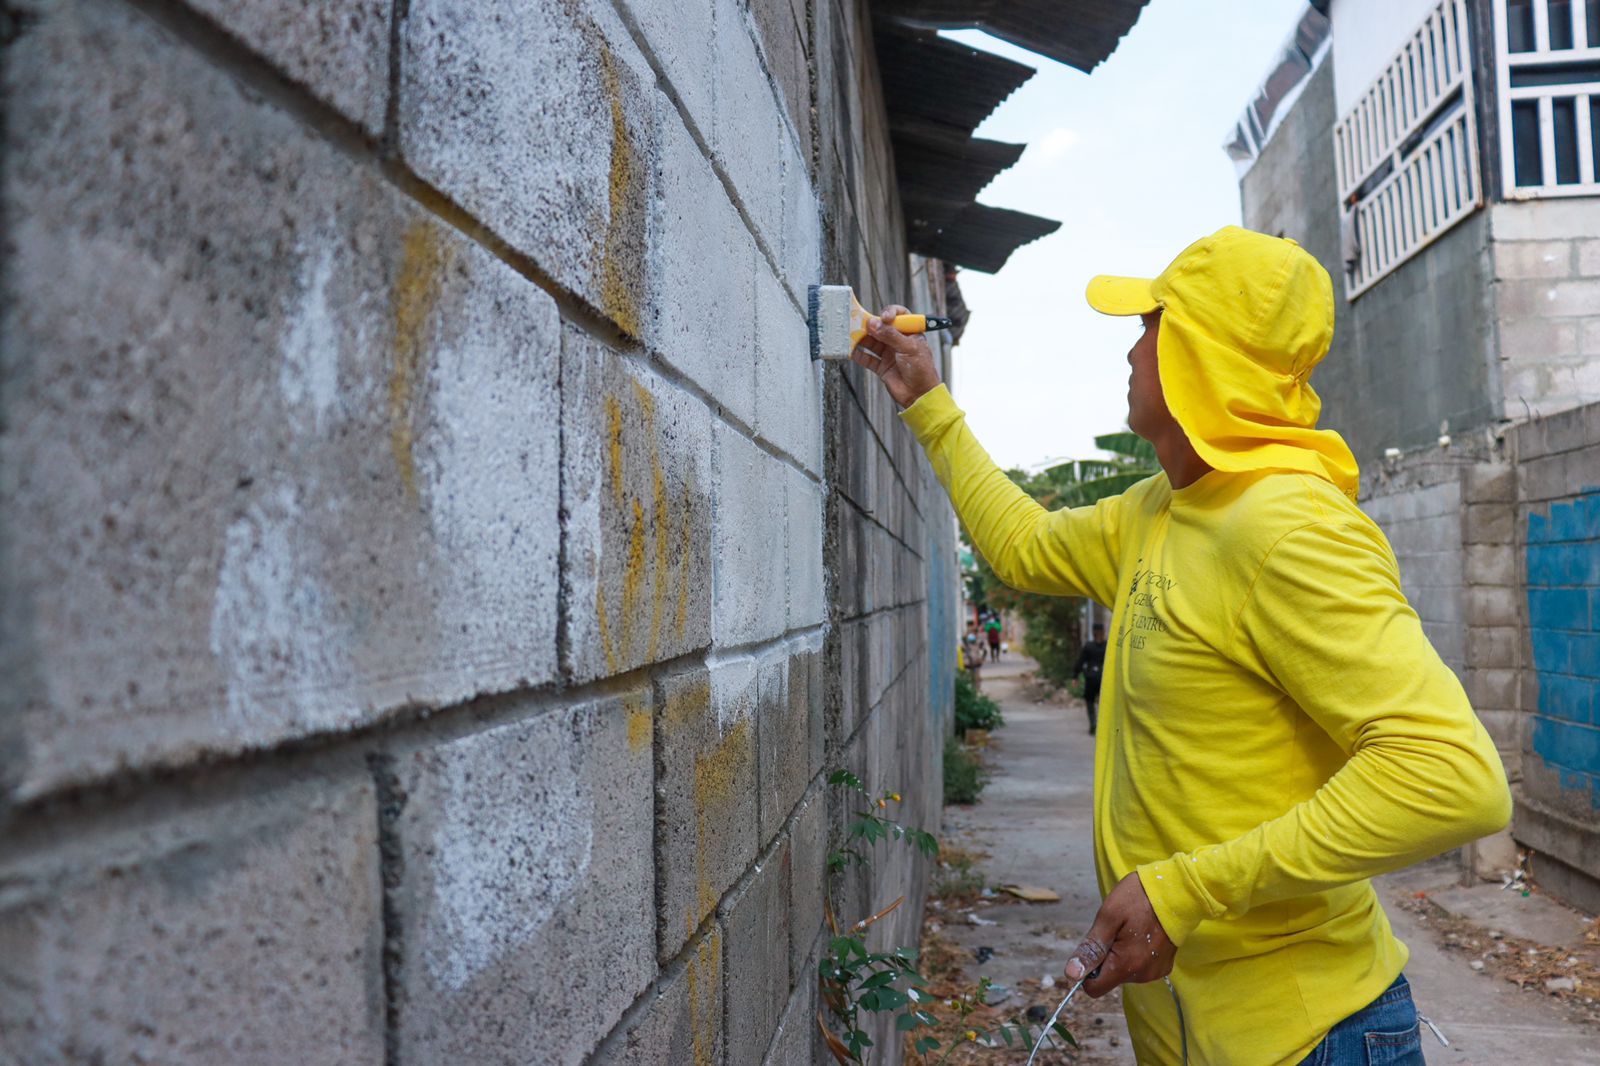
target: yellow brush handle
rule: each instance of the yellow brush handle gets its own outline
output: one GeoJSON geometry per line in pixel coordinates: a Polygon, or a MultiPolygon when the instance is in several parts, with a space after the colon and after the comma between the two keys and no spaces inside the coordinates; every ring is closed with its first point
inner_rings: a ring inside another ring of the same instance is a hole
{"type": "Polygon", "coordinates": [[[891,324],[902,334],[920,334],[927,332],[927,316],[922,314],[908,314],[897,315],[891,324]]]}

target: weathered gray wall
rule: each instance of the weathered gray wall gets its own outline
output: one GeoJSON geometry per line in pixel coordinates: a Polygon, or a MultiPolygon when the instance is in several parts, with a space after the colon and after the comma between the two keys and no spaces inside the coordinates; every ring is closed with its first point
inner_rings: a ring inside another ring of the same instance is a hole
{"type": "MultiPolygon", "coordinates": [[[[940,493],[877,383],[807,360],[804,286],[821,278],[854,282],[865,301],[942,296],[905,254],[867,18],[850,0],[481,0],[338,0],[21,0],[4,6],[4,299],[0,339],[0,1061],[754,1063],[811,1061],[825,852],[843,814],[821,779],[835,765],[905,793],[904,820],[936,825],[954,629],[953,523],[940,493]]],[[[925,870],[902,854],[837,890],[844,917],[920,892],[925,870]]],[[[913,943],[920,915],[906,906],[880,935],[913,943]]]]}
{"type": "Polygon", "coordinates": [[[1557,413],[1600,401],[1600,201],[1590,198],[1495,203],[1489,213],[1494,271],[1493,293],[1505,416],[1513,421],[1557,413]]]}
{"type": "Polygon", "coordinates": [[[1532,868],[1540,884],[1591,911],[1600,910],[1600,403],[1519,425],[1510,436],[1517,456],[1516,537],[1524,596],[1521,628],[1522,770],[1513,828],[1516,838],[1535,851],[1532,868]]]}
{"type": "Polygon", "coordinates": [[[1244,226],[1294,238],[1320,261],[1335,280],[1336,323],[1332,349],[1311,380],[1323,402],[1322,424],[1343,434],[1362,463],[1381,457],[1387,448],[1414,449],[1436,441],[1445,422],[1455,431],[1487,425],[1502,416],[1498,379],[1496,375],[1487,221],[1483,213],[1474,214],[1352,302],[1345,298],[1332,132],[1335,120],[1332,63],[1324,60],[1241,183],[1244,226]]]}

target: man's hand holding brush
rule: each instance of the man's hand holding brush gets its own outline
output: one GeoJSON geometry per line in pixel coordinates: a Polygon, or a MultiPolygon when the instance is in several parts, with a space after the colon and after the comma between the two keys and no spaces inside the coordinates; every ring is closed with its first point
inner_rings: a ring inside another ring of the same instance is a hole
{"type": "Polygon", "coordinates": [[[930,348],[923,335],[906,335],[891,325],[896,316],[909,313],[907,308],[892,304],[882,310],[878,316],[867,320],[867,334],[851,353],[852,360],[874,372],[884,383],[893,399],[903,408],[909,406],[924,394],[940,384],[939,373],[930,348]]]}

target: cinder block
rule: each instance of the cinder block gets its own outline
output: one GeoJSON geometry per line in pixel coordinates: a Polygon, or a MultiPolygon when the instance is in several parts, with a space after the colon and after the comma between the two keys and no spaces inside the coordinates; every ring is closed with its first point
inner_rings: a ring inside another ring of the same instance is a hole
{"type": "Polygon", "coordinates": [[[760,843],[764,845],[775,836],[820,768],[822,757],[821,687],[819,674],[820,641],[799,646],[786,644],[762,662],[759,677],[759,694],[756,715],[760,769],[760,843]]]}
{"type": "Polygon", "coordinates": [[[299,83],[375,137],[382,135],[389,90],[390,0],[327,0],[318,4],[275,2],[271,0],[189,0],[189,6],[208,14],[228,32],[268,60],[293,81],[299,83]]]}
{"type": "Polygon", "coordinates": [[[786,487],[788,594],[788,628],[792,630],[819,624],[826,619],[826,591],[823,559],[822,488],[799,472],[789,469],[786,473],[786,487]]]}
{"type": "Polygon", "coordinates": [[[1600,240],[1581,240],[1576,244],[1577,264],[1577,273],[1583,276],[1591,276],[1600,275],[1600,240]]]}
{"type": "Polygon", "coordinates": [[[797,300],[805,301],[807,286],[822,277],[822,210],[810,173],[808,141],[797,144],[785,139],[780,142],[783,188],[783,225],[781,265],[783,272],[783,280],[797,300]]]}
{"type": "Polygon", "coordinates": [[[51,7],[7,55],[8,306],[27,310],[4,318],[0,469],[8,563],[0,576],[2,719],[11,723],[19,796],[100,776],[364,724],[400,705],[438,705],[555,679],[550,647],[557,602],[557,310],[544,292],[425,214],[385,183],[140,16],[114,4],[51,7]]]}
{"type": "Polygon", "coordinates": [[[786,466],[727,425],[717,422],[714,432],[715,500],[712,531],[712,557],[714,598],[712,631],[715,644],[723,646],[744,645],[780,635],[786,626],[785,551],[782,543],[774,543],[764,532],[783,528],[786,501],[786,466]]]}
{"type": "Polygon", "coordinates": [[[1468,503],[1510,503],[1515,501],[1515,468],[1509,463],[1477,464],[1465,467],[1462,472],[1462,494],[1468,503]]]}
{"type": "Polygon", "coordinates": [[[729,1063],[762,1063],[788,999],[790,962],[788,895],[790,855],[786,840],[750,871],[750,877],[722,906],[719,917],[726,936],[723,972],[727,1057],[729,1063]]]}
{"type": "Polygon", "coordinates": [[[394,767],[404,804],[397,825],[404,878],[397,892],[405,959],[400,1041],[406,1062],[535,1061],[574,1066],[583,1061],[655,975],[654,922],[646,901],[652,895],[652,720],[649,696],[642,691],[550,712],[398,757],[394,767]]]}
{"type": "Polygon", "coordinates": [[[1520,623],[1522,592],[1514,587],[1470,586],[1465,590],[1466,602],[1465,621],[1472,626],[1514,626],[1520,623]]]}
{"type": "Polygon", "coordinates": [[[715,80],[713,125],[709,139],[716,157],[746,212],[769,252],[775,256],[781,247],[783,211],[781,174],[783,161],[780,141],[789,137],[787,122],[759,57],[755,42],[756,30],[739,0],[713,0],[716,10],[716,61],[712,69],[715,80]]]}
{"type": "Polygon", "coordinates": [[[818,1036],[817,1015],[817,981],[803,980],[797,983],[781,1018],[762,1066],[811,1066],[822,1061],[833,1061],[830,1055],[826,1060],[815,1057],[814,1044],[818,1036]]]}
{"type": "Polygon", "coordinates": [[[1515,551],[1508,546],[1496,545],[1467,545],[1463,551],[1463,578],[1468,585],[1512,585],[1517,579],[1515,551]]]}
{"type": "Polygon", "coordinates": [[[723,1062],[722,958],[723,934],[715,924],[663,973],[655,992],[641,1007],[636,1016],[610,1037],[592,1060],[593,1066],[712,1066],[723,1062]]]}
{"type": "Polygon", "coordinates": [[[632,336],[644,336],[652,288],[645,269],[654,175],[657,168],[656,132],[658,99],[652,74],[610,5],[593,0],[488,0],[464,5],[446,0],[412,0],[399,32],[403,58],[398,106],[400,151],[414,171],[632,336]]]}
{"type": "Polygon", "coordinates": [[[1429,623],[1453,625],[1460,625],[1466,620],[1463,608],[1463,589],[1459,586],[1422,586],[1406,589],[1407,598],[1422,620],[1429,623]]]}
{"type": "Polygon", "coordinates": [[[803,465],[810,472],[821,474],[822,376],[824,365],[810,358],[807,322],[787,291],[762,260],[756,263],[756,301],[755,334],[756,359],[755,432],[803,465]]]}
{"type": "Polygon", "coordinates": [[[8,859],[0,871],[0,1059],[15,1064],[156,1062],[167,1064],[377,1063],[383,1060],[382,935],[376,804],[370,777],[352,779],[305,778],[293,784],[205,804],[190,802],[180,815],[155,824],[103,827],[70,836],[41,856],[8,859]]]}
{"type": "Polygon", "coordinates": [[[1499,327],[1499,351],[1502,358],[1515,366],[1521,364],[1535,364],[1554,358],[1575,355],[1579,350],[1579,325],[1582,319],[1533,318],[1508,318],[1501,321],[1499,327]]]}
{"type": "Polygon", "coordinates": [[[748,5],[759,47],[785,113],[800,143],[810,144],[810,73],[807,55],[806,17],[801,2],[799,11],[791,0],[759,0],[748,5]]]}
{"type": "Polygon", "coordinates": [[[1495,627],[1475,626],[1467,631],[1467,662],[1475,669],[1516,668],[1519,664],[1519,654],[1520,638],[1518,630],[1508,626],[1495,627]]]}
{"type": "Polygon", "coordinates": [[[1556,453],[1526,460],[1518,464],[1517,488],[1519,501],[1540,502],[1561,498],[1572,491],[1568,470],[1568,453],[1556,453]]]}
{"type": "Polygon", "coordinates": [[[650,250],[647,268],[650,281],[650,308],[643,325],[645,339],[664,361],[707,392],[746,427],[756,423],[755,392],[757,359],[752,359],[749,322],[756,307],[757,252],[755,243],[704,154],[668,106],[664,106],[660,127],[660,187],[650,214],[650,250]]]}
{"type": "Polygon", "coordinates": [[[1545,313],[1552,315],[1600,315],[1600,279],[1585,279],[1553,283],[1546,297],[1545,313]]]}
{"type": "Polygon", "coordinates": [[[1532,241],[1497,240],[1491,244],[1496,279],[1534,279],[1565,278],[1571,275],[1574,253],[1574,243],[1566,240],[1532,241]]]}
{"type": "Polygon", "coordinates": [[[757,730],[755,720],[757,670],[754,658],[744,657],[703,670],[673,675],[662,681],[657,724],[656,821],[658,953],[662,960],[674,958],[753,860],[757,851],[757,730]]]}
{"type": "Polygon", "coordinates": [[[828,851],[827,795],[819,791],[808,796],[796,813],[790,834],[790,864],[789,905],[791,936],[790,981],[796,987],[812,984],[809,968],[809,953],[817,937],[823,930],[827,884],[826,863],[828,851]]]}
{"type": "Polygon", "coordinates": [[[703,403],[574,329],[567,328],[562,358],[563,502],[565,534],[566,670],[580,682],[682,655],[709,644],[711,632],[711,420],[703,403]]]}
{"type": "Polygon", "coordinates": [[[630,18],[702,136],[709,138],[713,124],[713,94],[717,61],[715,18],[716,7],[702,0],[617,0],[618,6],[630,18]]]}
{"type": "Polygon", "coordinates": [[[1592,202],[1582,200],[1550,199],[1509,202],[1494,204],[1490,211],[1491,229],[1495,241],[1550,240],[1565,240],[1584,237],[1600,237],[1600,212],[1592,202]]]}
{"type": "Polygon", "coordinates": [[[1468,504],[1459,528],[1463,544],[1511,544],[1515,539],[1514,516],[1514,505],[1508,503],[1468,504]]]}
{"type": "Polygon", "coordinates": [[[1600,354],[1600,317],[1589,317],[1579,320],[1579,332],[1578,351],[1582,354],[1588,356],[1600,354]]]}

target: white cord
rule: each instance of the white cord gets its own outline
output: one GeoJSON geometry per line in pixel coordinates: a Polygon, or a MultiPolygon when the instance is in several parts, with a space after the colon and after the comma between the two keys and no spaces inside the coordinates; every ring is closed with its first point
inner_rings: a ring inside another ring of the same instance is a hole
{"type": "Polygon", "coordinates": [[[1068,1003],[1087,978],[1087,976],[1077,981],[1058,1005],[1046,1024],[1034,1046],[1027,1062],[1027,1066],[1032,1066],[1034,1059],[1048,1038],[1053,1026],[1068,1003]]]}

